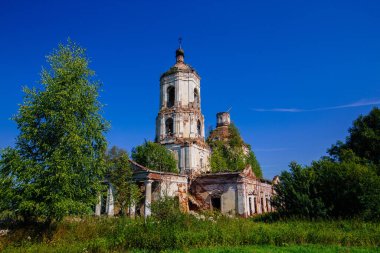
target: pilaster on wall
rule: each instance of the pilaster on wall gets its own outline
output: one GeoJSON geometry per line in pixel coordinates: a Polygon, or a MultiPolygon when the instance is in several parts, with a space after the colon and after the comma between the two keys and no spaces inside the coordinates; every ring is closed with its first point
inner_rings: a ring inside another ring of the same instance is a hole
{"type": "Polygon", "coordinates": [[[248,217],[246,199],[245,186],[244,182],[239,182],[237,185],[237,206],[238,214],[244,217],[248,217]]]}
{"type": "Polygon", "coordinates": [[[112,185],[109,185],[107,192],[106,208],[106,212],[108,216],[114,216],[114,198],[113,189],[112,185]]]}
{"type": "Polygon", "coordinates": [[[101,201],[102,199],[100,193],[98,196],[98,202],[95,207],[95,216],[100,216],[101,214],[101,201]]]}
{"type": "Polygon", "coordinates": [[[152,184],[153,180],[146,180],[145,183],[145,194],[144,211],[144,216],[145,218],[151,215],[151,208],[152,184]]]}

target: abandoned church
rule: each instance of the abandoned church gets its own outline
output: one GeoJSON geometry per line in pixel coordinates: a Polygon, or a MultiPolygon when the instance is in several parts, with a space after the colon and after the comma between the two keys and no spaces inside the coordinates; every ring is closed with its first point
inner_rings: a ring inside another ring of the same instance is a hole
{"type": "MultiPolygon", "coordinates": [[[[155,141],[170,150],[175,156],[179,173],[160,172],[152,168],[147,168],[131,160],[131,164],[134,172],[133,177],[143,193],[143,200],[128,211],[132,214],[147,216],[151,215],[150,204],[164,196],[174,197],[178,199],[181,210],[185,212],[192,210],[217,210],[225,214],[238,215],[244,217],[248,217],[253,215],[273,211],[270,200],[274,194],[273,185],[279,179],[275,177],[272,182],[256,176],[251,167],[247,166],[237,171],[211,173],[210,158],[212,150],[205,140],[204,117],[201,110],[201,95],[200,76],[193,68],[184,62],[184,52],[181,46],[176,51],[176,62],[168,71],[161,75],[160,82],[160,97],[159,110],[156,120],[156,132],[155,141]]],[[[217,113],[217,124],[209,138],[219,139],[228,138],[228,128],[231,123],[229,112],[217,113]]],[[[100,197],[95,209],[95,215],[103,213],[113,217],[115,211],[112,185],[108,186],[107,196],[103,201],[100,197]]]]}

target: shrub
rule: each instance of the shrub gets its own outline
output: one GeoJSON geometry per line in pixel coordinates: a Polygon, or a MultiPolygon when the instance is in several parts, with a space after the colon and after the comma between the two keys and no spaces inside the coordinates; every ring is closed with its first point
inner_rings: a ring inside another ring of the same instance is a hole
{"type": "Polygon", "coordinates": [[[168,197],[169,196],[165,196],[160,199],[156,201],[151,204],[152,218],[153,218],[159,222],[172,224],[181,221],[183,218],[184,214],[182,214],[179,207],[179,203],[178,198],[168,197]]]}

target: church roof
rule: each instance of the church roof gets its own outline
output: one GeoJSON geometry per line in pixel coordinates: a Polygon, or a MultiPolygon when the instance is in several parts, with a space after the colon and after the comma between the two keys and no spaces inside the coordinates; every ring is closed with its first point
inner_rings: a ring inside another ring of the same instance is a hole
{"type": "Polygon", "coordinates": [[[195,74],[200,80],[200,77],[194,68],[188,64],[187,65],[184,61],[184,51],[182,48],[178,48],[176,51],[176,63],[167,71],[161,75],[160,79],[163,79],[161,78],[180,72],[187,73],[191,73],[195,74]]]}

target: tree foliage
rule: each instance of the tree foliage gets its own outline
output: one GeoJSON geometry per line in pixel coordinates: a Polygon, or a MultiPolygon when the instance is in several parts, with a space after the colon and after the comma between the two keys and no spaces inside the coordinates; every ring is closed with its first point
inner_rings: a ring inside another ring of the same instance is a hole
{"type": "Polygon", "coordinates": [[[104,174],[104,155],[106,148],[104,133],[108,129],[108,124],[100,114],[102,106],[98,100],[99,83],[93,80],[94,72],[87,67],[89,63],[84,49],[70,41],[65,45],[61,45],[50,55],[46,57],[50,67],[41,71],[42,90],[24,88],[24,101],[14,119],[20,132],[14,149],[8,148],[1,153],[0,172],[1,212],[11,208],[13,212],[27,219],[35,219],[40,218],[49,221],[53,219],[60,219],[66,215],[75,214],[90,213],[96,200],[97,192],[101,189],[100,181],[104,174]]]}
{"type": "Polygon", "coordinates": [[[115,189],[115,199],[116,203],[120,206],[121,215],[125,215],[127,213],[126,210],[129,209],[137,203],[141,197],[141,193],[139,188],[133,179],[133,173],[132,168],[130,164],[128,154],[125,150],[117,148],[118,147],[114,146],[108,151],[106,158],[107,162],[108,174],[109,179],[111,183],[115,189]]]}
{"type": "Polygon", "coordinates": [[[281,181],[275,187],[276,194],[274,198],[273,203],[279,213],[288,216],[298,216],[310,218],[316,217],[325,216],[327,210],[323,204],[322,200],[318,195],[318,191],[315,186],[314,182],[316,176],[313,170],[307,167],[305,168],[294,162],[289,165],[290,171],[286,171],[282,172],[280,177],[281,181]]]}
{"type": "Polygon", "coordinates": [[[170,151],[160,144],[148,141],[145,141],[145,143],[132,149],[132,159],[138,163],[148,168],[159,171],[170,172],[178,173],[177,162],[172,152],[170,151]]]}
{"type": "Polygon", "coordinates": [[[343,218],[362,217],[372,219],[376,219],[380,218],[379,200],[380,198],[380,189],[379,178],[370,167],[353,161],[334,162],[328,159],[322,159],[315,162],[310,166],[302,167],[294,162],[290,166],[291,170],[288,172],[282,172],[280,176],[280,182],[275,187],[276,194],[273,200],[273,204],[282,216],[291,216],[309,218],[343,218]]]}
{"type": "Polygon", "coordinates": [[[380,109],[375,106],[368,115],[362,116],[364,115],[359,116],[354,122],[352,127],[349,130],[349,136],[347,136],[345,143],[339,141],[328,150],[329,154],[337,160],[344,160],[344,156],[349,149],[358,157],[367,160],[367,162],[371,163],[377,166],[378,170],[377,172],[380,176],[380,109]]]}
{"type": "Polygon", "coordinates": [[[241,171],[250,165],[253,171],[257,177],[262,177],[262,172],[259,164],[254,153],[251,149],[250,145],[246,144],[243,140],[238,130],[234,124],[230,124],[228,128],[228,136],[227,140],[211,139],[209,137],[207,141],[211,148],[212,152],[210,159],[211,170],[214,172],[234,172],[241,171]]]}
{"type": "Polygon", "coordinates": [[[282,172],[279,183],[275,187],[277,195],[273,198],[273,204],[282,215],[287,216],[294,216],[311,218],[324,217],[344,218],[361,217],[368,219],[380,219],[380,182],[378,157],[379,151],[378,141],[380,137],[380,123],[379,110],[375,108],[366,116],[361,116],[354,121],[354,125],[349,131],[350,135],[347,138],[345,143],[339,142],[330,149],[329,148],[330,157],[324,157],[318,161],[313,162],[310,166],[302,167],[294,163],[290,164],[291,172],[282,172]]]}

